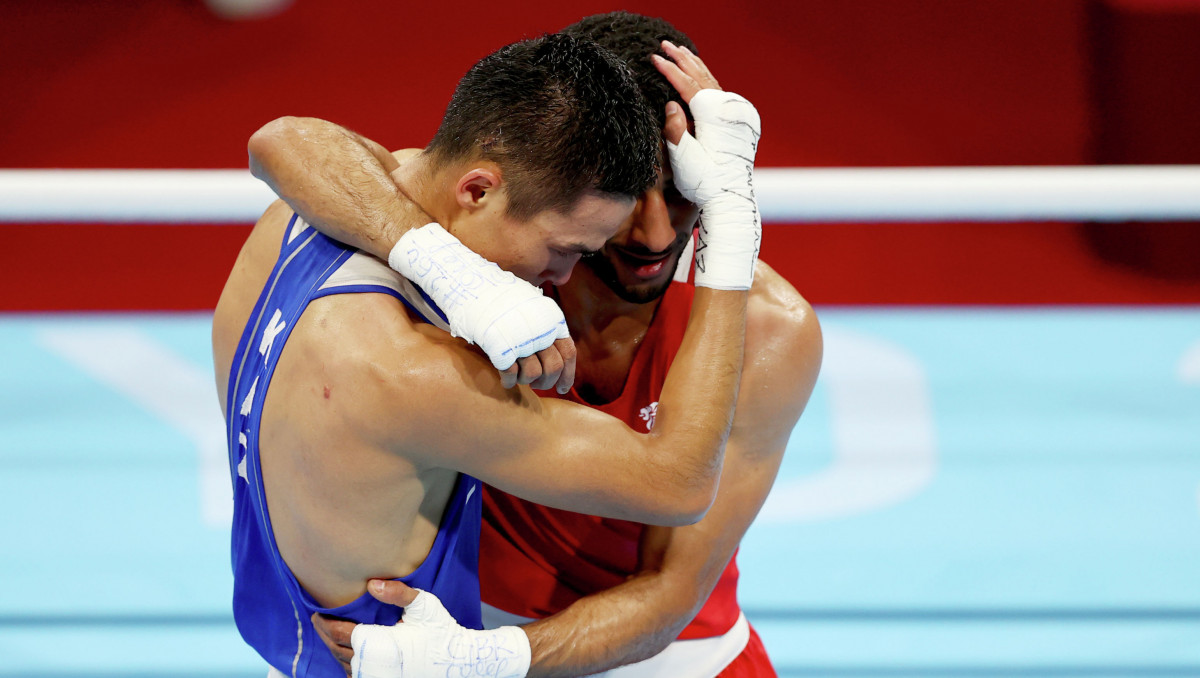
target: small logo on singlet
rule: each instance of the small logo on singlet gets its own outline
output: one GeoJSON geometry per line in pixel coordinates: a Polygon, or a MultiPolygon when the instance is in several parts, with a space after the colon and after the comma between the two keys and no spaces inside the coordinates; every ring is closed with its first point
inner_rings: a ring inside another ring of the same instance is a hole
{"type": "Polygon", "coordinates": [[[646,428],[648,432],[653,428],[657,411],[658,402],[656,401],[640,410],[640,416],[642,420],[646,422],[646,428]]]}

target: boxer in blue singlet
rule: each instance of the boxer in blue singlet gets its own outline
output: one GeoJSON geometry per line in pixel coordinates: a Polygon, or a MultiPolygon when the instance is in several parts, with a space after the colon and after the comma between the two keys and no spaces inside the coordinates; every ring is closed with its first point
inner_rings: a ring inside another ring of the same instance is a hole
{"type": "MultiPolygon", "coordinates": [[[[235,500],[234,536],[235,614],[241,634],[275,670],[291,676],[338,676],[344,672],[316,636],[309,615],[319,611],[385,625],[397,618],[364,594],[370,578],[399,578],[432,591],[468,626],[478,626],[477,552],[479,511],[475,478],[546,505],[654,524],[687,524],[702,517],[714,495],[738,380],[746,295],[742,292],[698,291],[689,331],[664,390],[654,436],[638,434],[616,419],[564,401],[540,400],[525,385],[509,390],[486,357],[448,332],[454,325],[413,284],[386,265],[324,238],[278,202],[263,215],[241,252],[214,313],[214,362],[226,420],[235,500]]],[[[484,59],[464,78],[430,147],[392,160],[394,179],[437,223],[404,235],[388,260],[451,302],[509,284],[503,272],[467,273],[465,244],[534,284],[564,280],[583,252],[599,249],[631,213],[636,196],[655,180],[659,130],[628,74],[613,57],[589,42],[560,35],[511,45],[484,59]]],[[[496,636],[487,637],[489,657],[497,653],[496,636]]]]}
{"type": "MultiPolygon", "coordinates": [[[[298,584],[276,546],[266,502],[259,455],[259,432],[263,401],[280,356],[295,324],[311,301],[331,294],[380,293],[396,297],[424,320],[447,330],[444,317],[417,288],[378,261],[322,236],[294,215],[288,225],[277,263],[238,346],[226,402],[230,464],[235,474],[232,549],[235,580],[234,615],[241,635],[275,667],[289,667],[288,675],[336,675],[341,670],[307,623],[315,611],[361,622],[393,624],[399,621],[399,608],[380,603],[365,593],[348,604],[325,609],[298,584]],[[296,629],[294,634],[278,633],[288,627],[296,629]]],[[[412,586],[435,593],[463,625],[474,629],[481,624],[477,568],[480,521],[479,481],[467,475],[459,475],[429,554],[416,570],[400,579],[412,586]]]]}

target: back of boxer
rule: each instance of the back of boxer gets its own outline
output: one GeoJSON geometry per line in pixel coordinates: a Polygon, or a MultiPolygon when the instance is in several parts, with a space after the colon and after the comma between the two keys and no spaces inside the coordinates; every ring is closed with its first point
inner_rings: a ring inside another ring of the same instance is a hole
{"type": "MultiPolygon", "coordinates": [[[[388,268],[315,232],[278,203],[263,216],[239,256],[214,315],[214,358],[228,426],[231,470],[235,487],[235,615],[243,635],[276,669],[290,675],[341,675],[341,669],[315,637],[309,617],[315,611],[333,611],[360,622],[395,620],[396,615],[363,594],[370,577],[409,577],[448,591],[471,590],[478,499],[470,474],[545,503],[652,522],[687,523],[702,515],[711,501],[738,380],[746,294],[702,289],[685,349],[686,363],[669,384],[671,431],[648,437],[586,408],[537,399],[526,386],[508,391],[486,358],[451,336],[440,308],[388,268]]],[[[505,48],[476,66],[457,90],[450,109],[505,108],[528,119],[530,98],[523,92],[472,91],[469,82],[539,82],[543,94],[576,97],[551,109],[570,112],[552,125],[539,118],[526,138],[512,119],[475,138],[464,154],[417,153],[407,157],[397,174],[409,195],[448,231],[535,282],[564,277],[583,250],[598,249],[633,209],[632,199],[654,176],[656,130],[627,75],[609,55],[585,41],[549,36],[505,48]],[[586,181],[549,183],[535,172],[522,177],[520,160],[538,162],[547,138],[587,157],[572,166],[586,181]],[[623,151],[589,150],[598,138],[623,151]],[[588,85],[570,80],[586,72],[588,85]]],[[[431,282],[451,287],[454,295],[474,294],[475,288],[454,276],[467,253],[434,233],[434,240],[410,241],[400,253],[418,272],[441,271],[431,282]]],[[[529,643],[519,631],[509,639],[528,665],[529,643]]],[[[469,594],[454,605],[469,618],[469,594]]],[[[505,283],[498,269],[489,283],[505,283]]]]}

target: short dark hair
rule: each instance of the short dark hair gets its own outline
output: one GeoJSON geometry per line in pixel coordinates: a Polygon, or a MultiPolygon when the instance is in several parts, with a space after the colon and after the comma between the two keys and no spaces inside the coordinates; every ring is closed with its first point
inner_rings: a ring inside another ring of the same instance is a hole
{"type": "Polygon", "coordinates": [[[588,189],[634,199],[655,183],[658,171],[661,130],[626,66],[594,41],[555,33],[509,45],[482,59],[460,80],[438,130],[426,150],[437,163],[477,156],[496,162],[504,173],[509,215],[525,219],[548,208],[567,212],[588,189]]]}
{"type": "Polygon", "coordinates": [[[656,68],[650,58],[653,53],[669,59],[661,47],[661,41],[667,40],[677,45],[686,47],[694,53],[700,53],[689,37],[664,19],[644,16],[624,11],[610,13],[591,15],[563,29],[560,33],[595,41],[628,65],[661,130],[665,123],[665,106],[670,99],[675,101],[688,110],[675,89],[656,68]]]}

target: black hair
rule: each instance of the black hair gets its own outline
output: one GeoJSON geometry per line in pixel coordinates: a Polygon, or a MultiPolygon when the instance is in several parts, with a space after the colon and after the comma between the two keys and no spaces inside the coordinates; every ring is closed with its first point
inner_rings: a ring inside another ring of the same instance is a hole
{"type": "Polygon", "coordinates": [[[659,170],[660,127],[635,83],[628,67],[591,40],[555,33],[509,45],[482,59],[460,80],[438,130],[426,150],[437,163],[477,156],[496,162],[504,173],[509,215],[524,219],[548,208],[567,212],[588,189],[633,199],[654,184],[659,170]]]}
{"type": "Polygon", "coordinates": [[[592,40],[611,52],[632,70],[634,78],[661,130],[665,123],[665,105],[670,100],[674,100],[690,113],[675,89],[655,67],[650,57],[654,54],[670,59],[661,48],[661,42],[666,39],[678,46],[685,46],[694,53],[699,54],[695,45],[689,37],[664,19],[644,16],[624,11],[589,16],[559,31],[563,34],[592,40]]]}

